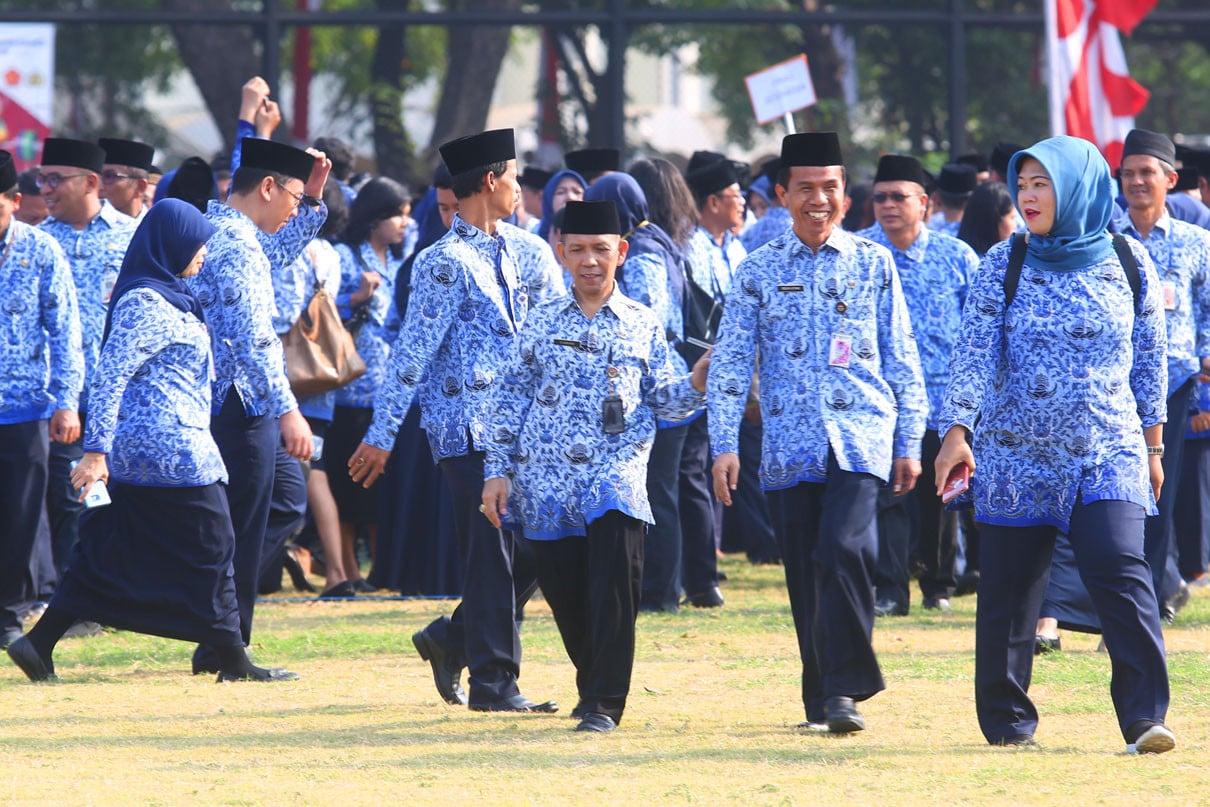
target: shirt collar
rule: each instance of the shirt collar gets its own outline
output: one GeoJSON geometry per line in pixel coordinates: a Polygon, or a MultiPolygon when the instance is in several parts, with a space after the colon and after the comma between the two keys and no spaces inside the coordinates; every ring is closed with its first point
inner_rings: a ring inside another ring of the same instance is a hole
{"type": "MultiPolygon", "coordinates": [[[[615,278],[613,291],[601,307],[600,311],[609,310],[619,321],[628,322],[637,317],[639,304],[622,294],[615,278]]],[[[582,311],[579,303],[575,296],[574,285],[569,290],[564,300],[563,309],[565,311],[573,307],[578,311],[582,311]]]]}
{"type": "MultiPolygon", "coordinates": [[[[826,249],[836,252],[843,256],[850,255],[856,251],[856,242],[854,236],[843,229],[839,226],[835,226],[829,236],[820,247],[820,253],[826,249]]],[[[805,253],[810,254],[812,249],[802,241],[792,229],[787,232],[786,237],[790,239],[790,249],[792,256],[797,257],[805,253]]]]}
{"type": "Polygon", "coordinates": [[[465,221],[456,213],[451,224],[450,230],[463,240],[475,247],[494,249],[500,247],[504,242],[498,229],[495,237],[465,221]]]}
{"type": "MultiPolygon", "coordinates": [[[[1172,223],[1172,218],[1166,207],[1165,210],[1161,216],[1152,227],[1152,235],[1157,231],[1162,235],[1166,237],[1171,231],[1172,223]]],[[[1128,209],[1122,212],[1121,225],[1122,232],[1135,236],[1142,240],[1141,235],[1135,226],[1128,209]]]]}

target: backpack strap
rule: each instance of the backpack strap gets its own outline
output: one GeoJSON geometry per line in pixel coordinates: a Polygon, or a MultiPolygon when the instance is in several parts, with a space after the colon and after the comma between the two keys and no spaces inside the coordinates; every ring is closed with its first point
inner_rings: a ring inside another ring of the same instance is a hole
{"type": "Polygon", "coordinates": [[[1008,265],[1003,281],[1003,286],[1005,301],[1004,308],[1005,312],[1011,305],[1018,287],[1026,253],[1027,239],[1023,233],[1014,233],[1011,238],[1011,244],[1008,265]]]}
{"type": "Polygon", "coordinates": [[[1127,240],[1123,235],[1115,233],[1113,237],[1113,244],[1120,262],[1124,269],[1133,294],[1135,311],[1138,311],[1142,295],[1140,270],[1127,240]]]}

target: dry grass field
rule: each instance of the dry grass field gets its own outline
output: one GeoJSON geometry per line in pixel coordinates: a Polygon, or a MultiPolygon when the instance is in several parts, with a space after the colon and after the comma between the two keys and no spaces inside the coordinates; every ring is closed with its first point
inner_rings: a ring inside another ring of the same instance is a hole
{"type": "Polygon", "coordinates": [[[1042,714],[1038,750],[989,749],[977,730],[972,695],[974,598],[957,599],[951,615],[922,614],[879,621],[874,635],[889,689],[863,706],[869,729],[849,738],[799,733],[794,725],[802,720],[796,648],[780,568],[756,568],[731,560],[724,609],[640,616],[638,656],[629,706],[620,729],[610,735],[577,735],[566,713],[576,701],[572,674],[545,603],[533,602],[525,615],[522,692],[537,700],[554,698],[564,707],[559,715],[494,716],[473,713],[441,703],[408,638],[413,631],[452,606],[449,602],[381,600],[322,603],[267,599],[258,607],[255,659],[289,666],[303,677],[293,684],[221,684],[188,674],[191,648],[181,643],[117,632],[61,642],[56,658],[61,683],[31,685],[14,666],[0,667],[0,803],[85,805],[466,804],[488,805],[637,804],[1123,804],[1143,800],[1177,805],[1206,803],[1210,786],[1210,591],[1200,591],[1167,635],[1173,694],[1169,722],[1179,738],[1176,752],[1156,757],[1127,757],[1109,705],[1107,656],[1096,651],[1096,638],[1066,633],[1063,653],[1038,660],[1032,690],[1042,714]]]}

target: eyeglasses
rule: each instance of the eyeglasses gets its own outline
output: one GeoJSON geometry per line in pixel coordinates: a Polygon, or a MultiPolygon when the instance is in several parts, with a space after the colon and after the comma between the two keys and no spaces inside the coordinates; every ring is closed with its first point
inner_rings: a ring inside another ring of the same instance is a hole
{"type": "Polygon", "coordinates": [[[111,169],[106,169],[101,174],[101,180],[103,184],[110,185],[120,180],[131,179],[139,179],[136,175],[123,174],[111,169]]]}
{"type": "Polygon", "coordinates": [[[900,204],[911,198],[922,195],[923,194],[906,194],[898,192],[880,192],[872,194],[872,199],[875,204],[883,204],[890,201],[900,204]]]}
{"type": "Polygon", "coordinates": [[[76,174],[62,175],[55,173],[45,174],[41,174],[36,177],[35,182],[37,186],[40,190],[56,190],[63,181],[82,176],[86,176],[89,174],[81,172],[76,174]]]}
{"type": "Polygon", "coordinates": [[[275,181],[278,187],[294,199],[294,205],[295,209],[301,205],[305,194],[299,193],[295,193],[292,191],[279,181],[275,181]]]}
{"type": "Polygon", "coordinates": [[[720,199],[724,201],[733,203],[740,202],[740,203],[744,202],[744,198],[743,194],[729,193],[715,195],[720,199]]]}

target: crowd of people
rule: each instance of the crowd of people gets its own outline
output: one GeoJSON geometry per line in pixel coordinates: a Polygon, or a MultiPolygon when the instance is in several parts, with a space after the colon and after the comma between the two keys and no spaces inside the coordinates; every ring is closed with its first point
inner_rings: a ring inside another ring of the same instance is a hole
{"type": "Polygon", "coordinates": [[[0,393],[1,645],[32,681],[53,679],[56,642],[102,625],[196,642],[192,668],[227,681],[278,681],[298,677],[248,658],[256,595],[280,588],[284,569],[306,589],[305,559],[326,578],[320,599],[343,599],[379,589],[460,596],[458,606],[411,636],[443,700],[481,712],[557,712],[519,692],[522,609],[540,587],[576,672],[578,731],[610,732],[620,723],[629,690],[639,612],[725,607],[719,553],[744,552],[753,564],[783,564],[802,665],[803,730],[848,734],[866,728],[858,704],[886,688],[871,640],[876,620],[908,614],[915,580],[922,608],[944,613],[958,596],[978,591],[975,688],[979,724],[991,745],[1033,745],[1038,716],[1028,694],[1034,654],[1061,651],[1059,629],[1102,633],[1113,670],[1112,701],[1128,750],[1150,754],[1174,748],[1162,627],[1210,577],[1210,153],[1178,148],[1161,133],[1133,130],[1115,167],[1087,142],[1066,136],[959,156],[932,175],[914,155],[884,154],[869,183],[854,177],[835,132],[788,134],[778,155],[752,167],[717,152],[696,151],[683,169],[657,156],[623,165],[618,149],[571,151],[562,166],[518,165],[513,130],[491,130],[444,143],[432,184],[417,196],[391,177],[355,177],[352,151],[331,137],[302,150],[269,139],[281,116],[261,78],[243,86],[236,149],[229,161],[188,160],[160,176],[153,147],[133,140],[47,138],[40,167],[18,177],[10,155],[0,155],[0,227],[10,329],[0,393]],[[365,371],[319,394],[295,392],[282,342],[317,295],[332,299],[365,371]]]}

